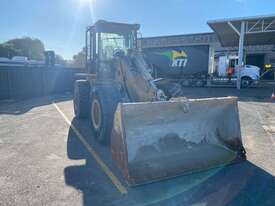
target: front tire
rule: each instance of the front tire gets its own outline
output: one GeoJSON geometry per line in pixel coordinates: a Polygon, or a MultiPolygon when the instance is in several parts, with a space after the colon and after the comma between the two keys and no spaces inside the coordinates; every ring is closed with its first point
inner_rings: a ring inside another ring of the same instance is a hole
{"type": "Polygon", "coordinates": [[[75,116],[78,118],[86,118],[88,117],[89,109],[89,102],[90,86],[88,81],[84,80],[76,80],[74,86],[74,100],[73,98],[74,110],[75,116]]]}
{"type": "Polygon", "coordinates": [[[111,132],[113,125],[114,114],[116,110],[118,104],[121,100],[119,91],[114,85],[110,84],[103,84],[101,85],[96,85],[95,89],[92,93],[91,102],[90,112],[90,116],[91,124],[95,133],[95,136],[96,140],[102,144],[106,144],[109,143],[111,132]]]}

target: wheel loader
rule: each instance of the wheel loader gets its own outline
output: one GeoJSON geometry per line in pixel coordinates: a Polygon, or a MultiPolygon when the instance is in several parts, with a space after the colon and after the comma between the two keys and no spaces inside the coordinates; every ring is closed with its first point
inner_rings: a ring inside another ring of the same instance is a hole
{"type": "Polygon", "coordinates": [[[87,72],[82,79],[76,81],[74,89],[74,111],[77,118],[89,118],[97,140],[101,143],[109,145],[114,163],[130,185],[137,185],[224,165],[245,159],[245,150],[242,143],[237,103],[237,98],[232,97],[201,99],[189,99],[182,97],[174,97],[164,92],[154,81],[150,73],[142,52],[137,49],[137,33],[140,26],[136,24],[128,24],[111,22],[100,20],[86,29],[86,68],[87,72]]]}

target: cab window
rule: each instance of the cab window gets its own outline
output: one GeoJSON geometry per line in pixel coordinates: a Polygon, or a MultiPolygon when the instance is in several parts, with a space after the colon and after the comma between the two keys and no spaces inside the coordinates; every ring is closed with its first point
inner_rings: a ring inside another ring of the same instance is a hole
{"type": "Polygon", "coordinates": [[[132,48],[132,40],[131,35],[127,34],[123,35],[125,34],[106,33],[101,33],[101,46],[102,50],[100,56],[102,60],[108,60],[112,59],[115,52],[121,50],[126,54],[128,50],[128,49],[132,48]]]}

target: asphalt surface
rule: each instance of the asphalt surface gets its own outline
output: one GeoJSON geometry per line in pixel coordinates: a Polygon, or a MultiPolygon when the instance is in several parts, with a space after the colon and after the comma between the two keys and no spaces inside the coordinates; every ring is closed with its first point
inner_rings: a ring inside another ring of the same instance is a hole
{"type": "Polygon", "coordinates": [[[247,153],[247,161],[198,173],[183,176],[159,182],[131,188],[123,180],[111,160],[110,152],[108,147],[99,145],[93,138],[93,133],[87,120],[78,120],[74,118],[71,95],[38,98],[21,101],[8,101],[0,102],[0,205],[122,205],[164,205],[173,206],[194,205],[198,206],[213,205],[275,205],[275,102],[270,101],[271,90],[257,89],[244,90],[240,92],[233,89],[197,89],[186,89],[185,94],[189,98],[219,96],[240,96],[239,107],[243,140],[247,153]],[[125,189],[127,193],[123,194],[109,176],[95,157],[93,151],[97,154],[99,159],[110,169],[111,174],[115,176],[125,189]]]}

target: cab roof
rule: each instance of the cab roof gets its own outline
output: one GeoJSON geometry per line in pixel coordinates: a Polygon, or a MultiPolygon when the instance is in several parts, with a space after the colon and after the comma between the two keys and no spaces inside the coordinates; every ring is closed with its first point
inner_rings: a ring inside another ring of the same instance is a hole
{"type": "Polygon", "coordinates": [[[87,30],[92,30],[98,32],[115,33],[127,33],[133,31],[135,31],[139,30],[140,26],[139,24],[129,24],[123,23],[113,22],[102,20],[98,20],[94,25],[87,28],[87,30]]]}

